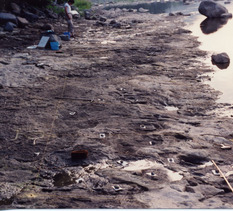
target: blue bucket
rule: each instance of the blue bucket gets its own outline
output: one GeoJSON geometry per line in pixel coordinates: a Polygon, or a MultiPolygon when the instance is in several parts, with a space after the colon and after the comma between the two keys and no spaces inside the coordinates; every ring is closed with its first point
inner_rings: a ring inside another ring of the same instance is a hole
{"type": "Polygon", "coordinates": [[[69,32],[65,32],[62,34],[67,35],[68,35],[69,39],[70,37],[70,33],[69,32]]]}
{"type": "Polygon", "coordinates": [[[59,43],[57,42],[50,42],[51,49],[54,50],[59,50],[59,43]]]}

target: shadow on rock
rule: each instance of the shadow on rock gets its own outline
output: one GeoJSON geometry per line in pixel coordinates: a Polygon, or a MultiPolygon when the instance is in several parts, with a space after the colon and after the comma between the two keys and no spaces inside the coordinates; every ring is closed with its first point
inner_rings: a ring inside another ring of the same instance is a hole
{"type": "Polygon", "coordinates": [[[200,27],[203,33],[206,34],[210,34],[215,32],[221,28],[228,22],[228,18],[206,18],[202,23],[201,21],[200,27]]]}
{"type": "Polygon", "coordinates": [[[227,69],[230,63],[216,63],[213,61],[212,60],[212,64],[217,66],[219,69],[224,70],[222,69],[227,69]]]}

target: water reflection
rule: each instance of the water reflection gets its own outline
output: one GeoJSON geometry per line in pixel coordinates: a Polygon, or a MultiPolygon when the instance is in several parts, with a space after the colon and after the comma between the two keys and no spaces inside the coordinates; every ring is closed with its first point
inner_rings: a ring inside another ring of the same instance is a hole
{"type": "Polygon", "coordinates": [[[219,69],[224,70],[222,69],[227,69],[229,67],[230,63],[216,63],[213,61],[212,60],[212,64],[217,66],[219,69]]]}
{"type": "Polygon", "coordinates": [[[214,33],[215,32],[222,27],[228,22],[228,19],[226,18],[206,18],[202,23],[201,21],[200,27],[203,33],[206,34],[214,33]]]}
{"type": "Polygon", "coordinates": [[[158,14],[163,13],[170,12],[183,5],[183,2],[167,2],[159,1],[161,2],[145,3],[131,4],[127,5],[115,6],[109,6],[104,9],[108,10],[113,8],[117,8],[124,9],[122,8],[129,9],[133,9],[139,11],[141,11],[138,9],[142,8],[148,11],[149,13],[154,14],[158,14]]]}
{"type": "MultiPolygon", "coordinates": [[[[228,55],[230,59],[233,59],[233,19],[229,19],[223,20],[225,19],[213,20],[206,20],[204,16],[199,14],[194,15],[196,16],[192,16],[192,21],[189,21],[190,25],[189,24],[188,29],[192,31],[192,34],[198,38],[198,40],[201,44],[199,49],[209,52],[209,57],[203,60],[207,65],[212,66],[215,71],[207,75],[211,76],[211,80],[204,82],[219,91],[223,94],[219,96],[219,100],[216,102],[223,103],[228,103],[233,104],[233,82],[232,84],[233,76],[233,63],[226,64],[222,65],[213,65],[211,59],[211,55],[220,53],[224,52],[228,55]]],[[[228,9],[229,13],[233,13],[233,4],[223,5],[228,9]]]]}
{"type": "Polygon", "coordinates": [[[196,12],[197,4],[197,2],[193,2],[185,3],[185,0],[176,1],[172,0],[157,0],[152,2],[138,3],[135,2],[130,4],[114,5],[110,5],[105,7],[106,10],[115,9],[117,8],[122,9],[135,10],[139,11],[140,7],[141,8],[148,11],[148,13],[155,14],[168,13],[183,12],[189,13],[196,12]]]}

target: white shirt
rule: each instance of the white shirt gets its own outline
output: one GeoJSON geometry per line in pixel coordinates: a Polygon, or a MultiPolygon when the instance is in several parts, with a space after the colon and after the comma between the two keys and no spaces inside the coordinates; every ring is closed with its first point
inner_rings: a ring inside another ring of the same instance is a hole
{"type": "Polygon", "coordinates": [[[67,3],[64,4],[65,9],[69,15],[70,13],[71,15],[71,8],[69,4],[67,3]]]}

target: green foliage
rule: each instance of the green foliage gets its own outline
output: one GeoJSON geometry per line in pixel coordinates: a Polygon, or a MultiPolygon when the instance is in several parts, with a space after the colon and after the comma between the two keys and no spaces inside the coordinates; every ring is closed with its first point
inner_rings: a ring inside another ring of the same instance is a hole
{"type": "Polygon", "coordinates": [[[88,0],[75,0],[74,6],[75,6],[80,10],[78,11],[82,11],[86,9],[90,9],[91,7],[91,2],[88,0]]]}
{"type": "Polygon", "coordinates": [[[63,14],[64,12],[64,8],[59,7],[55,5],[48,5],[47,8],[51,10],[55,13],[59,14],[63,14]]]}

